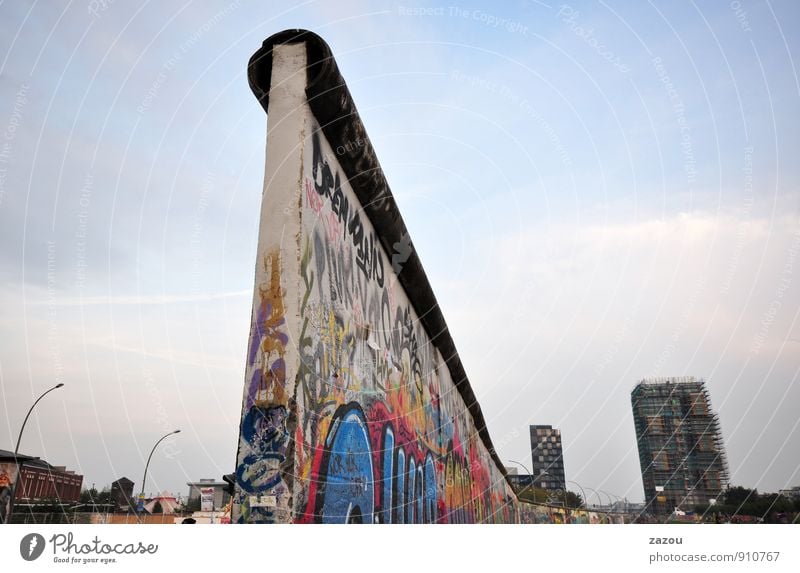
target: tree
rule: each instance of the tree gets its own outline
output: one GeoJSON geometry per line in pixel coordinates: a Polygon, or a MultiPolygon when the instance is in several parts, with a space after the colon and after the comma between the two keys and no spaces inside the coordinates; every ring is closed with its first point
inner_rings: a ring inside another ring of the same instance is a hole
{"type": "Polygon", "coordinates": [[[584,502],[582,498],[579,494],[570,491],[560,490],[548,490],[533,486],[528,486],[519,490],[518,497],[523,502],[553,505],[560,505],[569,508],[577,508],[582,507],[584,502]]]}
{"type": "Polygon", "coordinates": [[[584,501],[581,495],[571,491],[566,491],[566,503],[567,507],[572,508],[579,508],[584,505],[584,501]]]}
{"type": "Polygon", "coordinates": [[[696,507],[696,512],[700,515],[706,515],[716,521],[725,521],[743,518],[754,519],[768,523],[783,522],[791,522],[797,518],[797,513],[800,508],[800,501],[795,501],[776,493],[759,494],[757,490],[738,486],[734,486],[725,491],[714,505],[703,504],[696,507]]]}
{"type": "Polygon", "coordinates": [[[190,498],[184,505],[184,511],[192,513],[198,511],[200,511],[201,507],[201,501],[199,496],[194,498],[190,498]]]}
{"type": "Polygon", "coordinates": [[[160,501],[156,501],[154,505],[153,509],[151,513],[155,514],[159,514],[163,513],[163,509],[161,504],[160,501]]]}
{"type": "Polygon", "coordinates": [[[550,497],[550,493],[546,490],[533,486],[528,486],[521,489],[518,493],[518,498],[522,501],[530,503],[536,503],[543,504],[547,503],[550,497]]]}
{"type": "Polygon", "coordinates": [[[80,503],[91,508],[91,511],[107,511],[113,508],[113,501],[111,497],[111,493],[109,488],[105,487],[102,491],[98,492],[96,488],[92,487],[81,491],[80,498],[80,503]]]}
{"type": "Polygon", "coordinates": [[[740,505],[750,501],[758,499],[759,495],[757,489],[750,489],[740,486],[734,486],[725,491],[723,495],[723,503],[727,505],[740,505]]]}
{"type": "Polygon", "coordinates": [[[94,487],[82,490],[80,494],[80,502],[84,504],[91,505],[97,504],[99,493],[94,487]]]}

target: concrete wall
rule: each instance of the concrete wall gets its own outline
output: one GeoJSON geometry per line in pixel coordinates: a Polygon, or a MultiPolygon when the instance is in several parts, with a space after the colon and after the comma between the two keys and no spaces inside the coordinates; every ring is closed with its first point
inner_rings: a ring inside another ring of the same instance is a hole
{"type": "Polygon", "coordinates": [[[632,523],[635,516],[631,514],[594,512],[585,510],[567,509],[544,505],[520,503],[518,507],[519,522],[525,524],[615,524],[632,523]]]}
{"type": "Polygon", "coordinates": [[[441,355],[431,342],[398,279],[391,254],[385,253],[336,159],[335,147],[349,142],[327,142],[310,114],[311,147],[305,149],[302,203],[300,318],[299,348],[301,363],[298,375],[295,466],[294,517],[297,521],[406,523],[514,521],[515,496],[478,436],[470,413],[453,383],[441,355]]]}
{"type": "Polygon", "coordinates": [[[336,156],[347,146],[361,145],[358,140],[328,142],[305,100],[305,49],[302,43],[275,47],[268,121],[266,170],[253,311],[237,465],[237,483],[233,511],[233,522],[366,523],[476,523],[517,521],[516,497],[477,431],[472,414],[454,383],[440,351],[433,345],[398,278],[406,245],[396,245],[396,253],[387,253],[341,167],[336,156]]]}
{"type": "Polygon", "coordinates": [[[276,48],[272,69],[272,102],[267,124],[267,147],[264,190],[261,209],[254,292],[236,467],[236,481],[232,514],[233,523],[287,523],[293,520],[291,505],[295,468],[293,439],[297,415],[297,378],[300,366],[298,343],[300,332],[300,264],[302,163],[308,115],[305,94],[305,49],[301,43],[276,48]]]}
{"type": "Polygon", "coordinates": [[[17,481],[18,468],[16,463],[0,463],[0,524],[4,523],[11,510],[11,502],[13,493],[13,489],[17,481]]]}

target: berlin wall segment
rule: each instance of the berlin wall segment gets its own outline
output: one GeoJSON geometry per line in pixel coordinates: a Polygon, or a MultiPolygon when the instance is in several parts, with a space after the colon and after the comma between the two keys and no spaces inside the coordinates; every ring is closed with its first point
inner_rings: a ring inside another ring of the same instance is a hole
{"type": "Polygon", "coordinates": [[[397,265],[351,184],[334,151],[347,148],[349,141],[329,141],[307,100],[308,65],[315,67],[313,47],[302,41],[277,42],[263,57],[272,57],[267,136],[267,153],[253,307],[237,459],[233,520],[240,523],[468,523],[519,522],[519,504],[495,457],[477,429],[473,413],[453,379],[447,362],[422,325],[416,309],[398,277],[403,265],[397,265]]]}
{"type": "Polygon", "coordinates": [[[275,49],[271,80],[273,99],[268,117],[264,191],[262,197],[252,313],[247,353],[242,411],[236,465],[236,478],[232,519],[238,522],[265,523],[286,523],[291,521],[292,480],[294,464],[290,416],[295,409],[292,400],[299,361],[296,336],[299,311],[297,298],[299,273],[298,238],[301,229],[298,201],[302,172],[302,140],[305,121],[305,75],[294,73],[306,66],[305,50],[300,43],[275,49]]]}

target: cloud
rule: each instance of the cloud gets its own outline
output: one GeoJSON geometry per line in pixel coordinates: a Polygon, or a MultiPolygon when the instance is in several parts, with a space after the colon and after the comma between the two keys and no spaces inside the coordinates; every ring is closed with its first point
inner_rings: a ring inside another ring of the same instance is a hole
{"type": "MultiPolygon", "coordinates": [[[[746,425],[770,419],[773,431],[791,433],[794,414],[781,407],[781,396],[791,390],[798,336],[800,220],[789,210],[773,218],[725,212],[698,212],[627,222],[580,224],[562,223],[513,231],[486,239],[480,255],[483,270],[468,270],[437,290],[448,322],[493,434],[501,437],[527,423],[550,423],[563,427],[569,471],[591,483],[629,483],[633,497],[640,496],[640,476],[630,411],[629,391],[642,376],[691,375],[708,378],[713,404],[719,410],[733,468],[740,482],[753,484],[764,478],[739,463],[753,446],[746,425]],[[768,314],[778,296],[784,312],[768,314]],[[764,317],[769,317],[769,328],[764,331],[764,317]]],[[[776,489],[794,462],[777,460],[767,488],[776,489]]],[[[529,450],[525,435],[500,454],[517,460],[529,450]]],[[[757,445],[769,458],[780,457],[780,443],[765,437],[757,445]]],[[[800,435],[790,437],[785,452],[800,447],[800,435]]]]}
{"type": "Polygon", "coordinates": [[[230,298],[252,297],[252,290],[245,289],[229,292],[207,293],[128,295],[91,296],[79,297],[61,297],[55,298],[51,301],[40,298],[35,298],[25,303],[30,306],[38,306],[49,305],[61,307],[75,307],[105,305],[110,306],[169,305],[207,302],[230,298]]]}

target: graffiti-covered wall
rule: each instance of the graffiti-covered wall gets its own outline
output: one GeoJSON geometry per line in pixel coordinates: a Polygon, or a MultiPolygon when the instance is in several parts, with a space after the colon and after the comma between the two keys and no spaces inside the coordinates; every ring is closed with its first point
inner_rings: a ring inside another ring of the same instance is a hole
{"type": "Polygon", "coordinates": [[[10,515],[13,492],[17,479],[18,467],[16,463],[0,463],[0,524],[5,523],[8,515],[10,515]]]}
{"type": "MultiPolygon", "coordinates": [[[[384,228],[372,221],[363,183],[358,194],[351,185],[354,169],[345,170],[340,159],[344,152],[359,159],[358,150],[369,143],[356,115],[357,128],[339,130],[352,135],[329,140],[333,129],[319,117],[328,110],[308,95],[317,70],[320,47],[284,36],[251,59],[250,84],[268,112],[267,157],[252,318],[238,452],[233,515],[234,522],[365,523],[474,523],[518,521],[517,501],[483,429],[477,428],[476,419],[483,421],[477,404],[464,401],[468,381],[453,382],[452,355],[446,361],[440,350],[442,332],[435,345],[400,277],[411,243],[399,241],[389,253],[384,228]]],[[[334,85],[333,107],[342,103],[343,82],[334,85]]]]}
{"type": "Polygon", "coordinates": [[[566,509],[562,507],[524,503],[519,503],[518,508],[519,523],[526,524],[618,524],[631,523],[635,518],[635,514],[597,512],[580,509],[566,509]]]}
{"type": "Polygon", "coordinates": [[[479,522],[514,521],[514,496],[477,435],[470,413],[452,382],[438,350],[432,344],[397,277],[399,263],[392,264],[392,256],[384,251],[338,163],[333,145],[328,143],[311,115],[311,144],[304,155],[302,206],[300,315],[302,327],[298,341],[301,361],[297,391],[296,460],[294,519],[304,522],[342,522],[357,521],[389,523],[479,522]]]}

